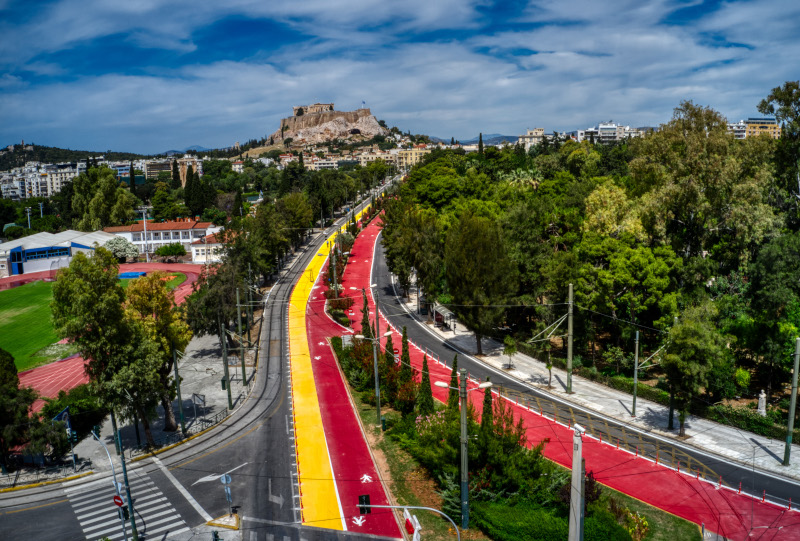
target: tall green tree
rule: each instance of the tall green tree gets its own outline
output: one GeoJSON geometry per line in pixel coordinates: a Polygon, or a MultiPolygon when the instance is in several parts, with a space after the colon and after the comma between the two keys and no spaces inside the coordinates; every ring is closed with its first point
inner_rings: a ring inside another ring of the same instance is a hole
{"type": "Polygon", "coordinates": [[[423,417],[432,414],[435,410],[429,371],[427,355],[424,355],[423,359],[421,381],[419,391],[417,395],[417,411],[418,415],[423,417]]]}
{"type": "Polygon", "coordinates": [[[286,236],[290,239],[291,244],[294,249],[299,247],[313,221],[313,212],[307,196],[304,192],[293,192],[278,200],[276,207],[286,232],[286,236]]]}
{"type": "Polygon", "coordinates": [[[95,231],[108,226],[121,225],[134,219],[135,215],[134,208],[135,198],[131,192],[120,185],[116,179],[113,171],[106,166],[91,169],[77,176],[72,183],[73,194],[72,201],[72,209],[76,216],[73,226],[80,231],[95,231]]]}
{"type": "Polygon", "coordinates": [[[362,306],[361,333],[364,337],[369,339],[373,338],[373,334],[371,328],[370,318],[369,311],[369,306],[367,298],[366,291],[362,290],[363,303],[362,306]]]}
{"type": "Polygon", "coordinates": [[[451,412],[458,412],[459,394],[458,354],[454,356],[449,384],[450,389],[449,389],[447,405],[447,410],[451,412]]]}
{"type": "Polygon", "coordinates": [[[450,229],[445,246],[445,272],[448,290],[452,296],[453,302],[452,309],[466,326],[475,333],[476,345],[478,356],[483,354],[481,339],[489,334],[501,321],[505,312],[503,307],[515,292],[515,271],[507,255],[500,230],[496,223],[485,218],[474,216],[467,212],[462,215],[457,225],[450,229]]]}
{"type": "Polygon", "coordinates": [[[484,155],[484,146],[483,142],[482,133],[479,133],[478,152],[479,157],[484,155]]]}
{"type": "Polygon", "coordinates": [[[172,160],[171,183],[171,189],[176,190],[182,187],[179,169],[177,160],[172,160]]]}
{"type": "Polygon", "coordinates": [[[707,301],[699,305],[690,307],[684,313],[677,324],[672,327],[665,355],[661,364],[678,402],[680,427],[679,433],[681,437],[685,436],[685,421],[690,409],[692,399],[698,396],[703,388],[708,385],[708,378],[715,366],[725,361],[727,353],[726,338],[719,331],[716,323],[717,309],[711,302],[707,301]]]}

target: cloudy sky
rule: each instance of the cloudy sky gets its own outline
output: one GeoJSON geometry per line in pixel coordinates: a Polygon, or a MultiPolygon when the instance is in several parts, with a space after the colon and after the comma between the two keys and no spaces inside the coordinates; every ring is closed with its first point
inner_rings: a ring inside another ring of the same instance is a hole
{"type": "Polygon", "coordinates": [[[684,99],[711,106],[733,120],[757,115],[756,105],[774,86],[800,78],[800,5],[796,0],[708,1],[656,0],[477,1],[471,0],[228,0],[224,2],[174,0],[0,0],[0,145],[25,141],[69,148],[153,153],[195,145],[219,147],[272,133],[294,105],[333,101],[339,110],[352,110],[365,101],[377,117],[406,131],[466,139],[482,133],[520,134],[527,128],[544,127],[547,132],[580,129],[609,119],[634,126],[656,125],[669,119],[675,106],[684,99]]]}

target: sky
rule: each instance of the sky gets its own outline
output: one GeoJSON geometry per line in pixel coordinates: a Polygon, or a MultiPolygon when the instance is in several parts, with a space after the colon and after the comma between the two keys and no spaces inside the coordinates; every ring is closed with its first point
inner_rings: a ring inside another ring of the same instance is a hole
{"type": "Polygon", "coordinates": [[[334,102],[337,110],[354,110],[364,101],[376,117],[405,131],[466,140],[481,132],[517,135],[536,127],[560,132],[586,128],[608,120],[634,127],[667,122],[682,99],[712,107],[732,121],[758,115],[757,104],[773,88],[800,77],[800,4],[795,0],[706,1],[654,0],[477,1],[473,0],[275,0],[210,2],[201,0],[0,0],[0,145],[25,142],[76,149],[156,153],[197,145],[215,149],[271,134],[294,105],[334,102]]]}

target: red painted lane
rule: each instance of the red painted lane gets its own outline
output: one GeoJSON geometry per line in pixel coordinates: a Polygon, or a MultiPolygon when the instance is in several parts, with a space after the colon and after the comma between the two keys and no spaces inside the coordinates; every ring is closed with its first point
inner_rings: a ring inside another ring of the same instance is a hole
{"type": "MultiPolygon", "coordinates": [[[[654,463],[623,450],[616,449],[616,445],[598,441],[588,436],[584,436],[583,453],[588,471],[593,471],[597,479],[608,486],[698,524],[704,523],[707,528],[734,540],[750,539],[748,532],[752,531],[755,537],[766,540],[787,540],[800,539],[800,512],[755,499],[724,487],[718,488],[715,480],[708,482],[654,463]]],[[[522,418],[526,428],[528,445],[534,445],[547,440],[543,454],[548,458],[566,467],[571,467],[572,449],[572,429],[517,404],[511,403],[516,419],[522,418]]],[[[356,240],[343,280],[344,293],[354,298],[355,303],[349,315],[355,330],[360,331],[362,299],[361,288],[369,288],[372,260],[379,227],[378,221],[373,221],[356,240]]],[[[431,381],[449,381],[450,369],[429,359],[431,381]]],[[[423,351],[411,345],[411,362],[415,369],[421,371],[423,351]]],[[[480,414],[484,391],[476,390],[469,393],[469,398],[480,414]]],[[[434,397],[446,403],[448,390],[433,386],[434,397]]],[[[394,328],[393,342],[399,350],[401,337],[394,328]]],[[[368,292],[369,310],[374,314],[374,301],[368,292]]],[[[381,315],[381,331],[385,332],[387,324],[381,315]]],[[[477,382],[470,382],[470,388],[474,388],[477,382]]]]}
{"type": "Polygon", "coordinates": [[[321,274],[317,281],[309,299],[306,317],[307,334],[315,381],[324,428],[341,507],[344,515],[347,529],[356,532],[398,538],[403,537],[393,514],[390,510],[376,510],[362,518],[357,507],[358,495],[369,494],[371,503],[377,505],[389,504],[358,419],[350,400],[344,379],[326,338],[351,332],[329,318],[325,312],[325,292],[328,288],[322,282],[321,274]]]}
{"type": "MultiPolygon", "coordinates": [[[[80,355],[74,355],[58,361],[19,373],[20,385],[34,388],[42,398],[55,398],[61,390],[67,391],[89,381],[84,369],[86,363],[80,355]]],[[[183,303],[186,297],[192,293],[192,284],[199,278],[200,266],[187,264],[135,263],[120,265],[120,272],[141,271],[146,271],[150,272],[158,270],[169,272],[180,272],[186,274],[187,280],[173,290],[175,301],[178,305],[183,303]]],[[[41,410],[45,404],[45,400],[37,399],[32,406],[31,413],[35,413],[41,410]]],[[[12,287],[32,280],[17,280],[12,287]]],[[[49,274],[49,271],[44,273],[33,273],[34,275],[49,274]]],[[[26,278],[32,275],[21,275],[26,278]]]]}

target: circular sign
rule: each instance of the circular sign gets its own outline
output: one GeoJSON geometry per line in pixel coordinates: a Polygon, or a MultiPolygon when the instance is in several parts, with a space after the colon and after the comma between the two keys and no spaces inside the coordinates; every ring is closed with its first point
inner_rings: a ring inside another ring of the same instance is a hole
{"type": "Polygon", "coordinates": [[[113,498],[114,503],[119,507],[122,507],[123,505],[123,501],[121,497],[117,495],[113,498]]]}
{"type": "Polygon", "coordinates": [[[220,477],[220,482],[221,480],[222,484],[227,485],[231,483],[231,479],[230,475],[226,474],[224,474],[220,477]]]}

